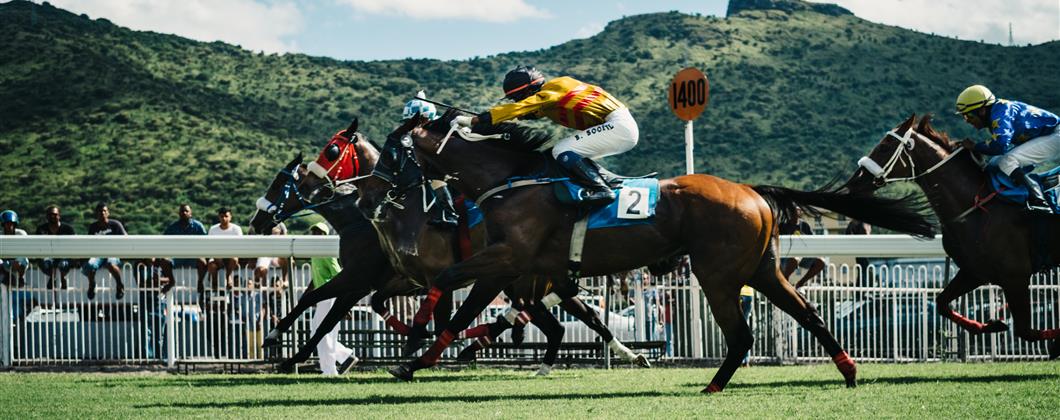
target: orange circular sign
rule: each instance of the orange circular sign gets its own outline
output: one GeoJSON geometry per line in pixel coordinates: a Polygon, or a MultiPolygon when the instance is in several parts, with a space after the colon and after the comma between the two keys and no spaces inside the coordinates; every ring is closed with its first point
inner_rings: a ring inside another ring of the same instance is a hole
{"type": "Polygon", "coordinates": [[[705,75],[698,69],[690,67],[677,72],[671,82],[668,95],[668,104],[677,117],[685,121],[691,121],[697,118],[703,111],[709,101],[709,83],[705,75]]]}

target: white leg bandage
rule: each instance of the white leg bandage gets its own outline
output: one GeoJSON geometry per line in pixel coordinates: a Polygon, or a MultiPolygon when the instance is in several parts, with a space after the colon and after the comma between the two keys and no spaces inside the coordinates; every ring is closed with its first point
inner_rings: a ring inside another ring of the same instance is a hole
{"type": "Polygon", "coordinates": [[[635,359],[635,354],[626,346],[616,339],[612,339],[608,344],[609,348],[614,352],[621,358],[628,361],[635,359]]]}
{"type": "Polygon", "coordinates": [[[279,335],[279,331],[278,330],[274,328],[267,334],[266,338],[271,339],[278,339],[279,335]]]}
{"type": "Polygon", "coordinates": [[[535,372],[533,376],[537,376],[539,377],[544,376],[548,376],[550,373],[552,369],[552,365],[542,363],[538,370],[535,372]]]}
{"type": "Polygon", "coordinates": [[[524,325],[530,321],[530,316],[524,311],[520,311],[514,308],[509,308],[507,312],[503,316],[508,323],[512,325],[524,325]]]}
{"type": "Polygon", "coordinates": [[[542,298],[541,302],[545,309],[550,309],[555,306],[562,302],[561,297],[554,292],[552,292],[542,298]]]}
{"type": "Polygon", "coordinates": [[[431,179],[430,182],[431,188],[432,190],[436,190],[440,188],[444,187],[448,184],[444,181],[440,180],[435,180],[431,179]]]}

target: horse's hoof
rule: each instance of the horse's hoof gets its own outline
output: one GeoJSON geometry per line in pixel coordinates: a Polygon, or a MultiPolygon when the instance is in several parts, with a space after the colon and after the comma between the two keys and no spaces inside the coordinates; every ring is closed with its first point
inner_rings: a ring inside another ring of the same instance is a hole
{"type": "Polygon", "coordinates": [[[984,333],[995,333],[1004,332],[1008,330],[1008,325],[1002,321],[998,320],[994,320],[987,322],[982,331],[984,333]]]}
{"type": "Polygon", "coordinates": [[[856,388],[857,384],[856,377],[847,377],[846,379],[845,377],[846,387],[849,388],[856,388]]]}
{"type": "Polygon", "coordinates": [[[393,376],[404,381],[408,382],[412,380],[414,372],[411,367],[408,366],[408,364],[402,364],[390,369],[388,372],[393,376]]]}
{"type": "Polygon", "coordinates": [[[648,359],[642,354],[637,354],[632,361],[636,366],[644,368],[651,368],[651,365],[648,359]]]}
{"type": "Polygon", "coordinates": [[[713,383],[712,383],[702,390],[701,389],[701,393],[708,394],[718,393],[722,391],[721,387],[713,383]]]}
{"type": "Polygon", "coordinates": [[[1049,360],[1054,360],[1060,357],[1060,339],[1054,339],[1049,347],[1049,360]]]}
{"type": "Polygon", "coordinates": [[[289,374],[294,373],[295,363],[288,361],[284,361],[277,366],[277,371],[280,373],[289,374]]]}
{"type": "Polygon", "coordinates": [[[459,362],[474,362],[477,358],[477,352],[473,348],[469,346],[461,351],[458,355],[456,359],[459,362]]]}

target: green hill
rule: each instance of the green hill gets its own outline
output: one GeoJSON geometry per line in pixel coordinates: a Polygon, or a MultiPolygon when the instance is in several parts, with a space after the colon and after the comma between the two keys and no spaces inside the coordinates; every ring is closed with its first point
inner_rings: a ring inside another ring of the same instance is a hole
{"type": "Polygon", "coordinates": [[[533,63],[552,75],[568,74],[603,86],[629,105],[641,125],[641,144],[633,151],[604,162],[614,170],[633,173],[656,169],[669,177],[683,171],[683,126],[666,107],[666,88],[673,73],[687,65],[704,69],[711,83],[711,105],[695,124],[697,170],[741,181],[811,187],[852,169],[855,161],[893,125],[911,113],[935,112],[939,126],[962,137],[973,133],[950,113],[954,96],[971,83],[985,83],[1001,95],[1060,110],[1060,82],[1049,69],[1060,68],[1060,42],[1024,47],[1004,47],[935,36],[861,20],[839,8],[801,7],[798,1],[752,0],[726,18],[667,13],[634,16],[611,22],[601,34],[546,49],[458,61],[412,60],[353,62],[295,54],[265,55],[222,43],[203,43],[169,35],[128,30],[106,21],[22,1],[0,4],[0,206],[19,210],[28,226],[38,222],[45,204],[63,205],[66,220],[83,230],[95,201],[110,201],[112,213],[134,233],[157,233],[173,218],[179,201],[192,203],[200,220],[212,221],[216,206],[233,206],[237,220],[245,220],[276,169],[297,151],[315,155],[327,137],[358,115],[368,136],[379,139],[396,124],[402,103],[418,89],[426,89],[432,98],[482,110],[498,95],[502,73],[520,63],[533,63]]]}

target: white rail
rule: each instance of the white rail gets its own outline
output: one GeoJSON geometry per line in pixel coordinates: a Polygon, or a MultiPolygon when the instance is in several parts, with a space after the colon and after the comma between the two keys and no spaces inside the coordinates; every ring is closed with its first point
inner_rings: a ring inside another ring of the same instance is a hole
{"type": "MultiPolygon", "coordinates": [[[[0,258],[20,257],[37,258],[41,257],[84,258],[103,256],[138,258],[165,256],[170,257],[238,257],[283,256],[303,257],[338,256],[338,236],[245,236],[239,237],[197,236],[131,235],[122,236],[0,236],[0,258]]],[[[782,256],[820,256],[925,257],[943,256],[941,235],[929,240],[917,239],[904,235],[841,236],[783,236],[779,239],[782,256]]]]}

